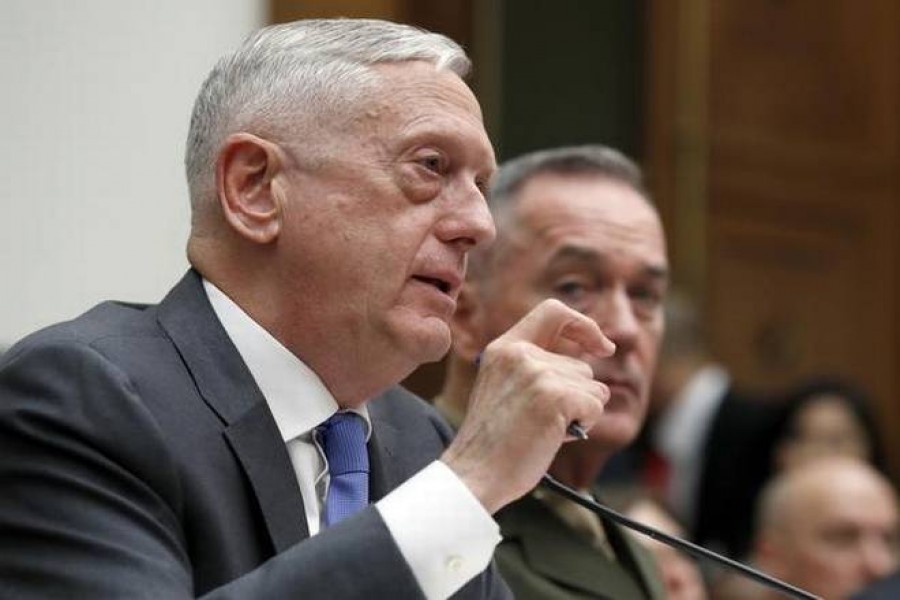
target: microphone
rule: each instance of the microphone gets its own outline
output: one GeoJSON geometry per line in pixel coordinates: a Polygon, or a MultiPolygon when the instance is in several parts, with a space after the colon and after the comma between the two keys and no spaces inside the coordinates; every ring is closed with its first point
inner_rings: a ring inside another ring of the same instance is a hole
{"type": "MultiPolygon", "coordinates": [[[[763,585],[802,600],[824,600],[819,597],[748,566],[683,539],[670,535],[631,519],[591,499],[586,498],[574,490],[563,484],[548,474],[543,474],[540,484],[552,491],[590,510],[601,517],[612,521],[697,558],[705,559],[735,571],[742,575],[763,585]]],[[[587,432],[579,422],[573,421],[567,427],[567,433],[575,439],[584,440],[588,438],[587,432]]],[[[474,361],[476,367],[480,366],[482,356],[479,352],[474,361]]]]}
{"type": "Polygon", "coordinates": [[[629,518],[591,499],[587,498],[546,473],[542,478],[541,485],[562,496],[590,510],[602,518],[610,520],[650,537],[655,540],[698,558],[706,559],[735,571],[761,584],[786,594],[791,597],[806,600],[822,600],[821,598],[748,566],[683,539],[667,534],[629,518]]]}

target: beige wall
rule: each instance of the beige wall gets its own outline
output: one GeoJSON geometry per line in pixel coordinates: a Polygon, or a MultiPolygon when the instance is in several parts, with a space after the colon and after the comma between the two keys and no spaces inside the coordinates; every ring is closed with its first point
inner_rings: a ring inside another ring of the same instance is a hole
{"type": "Polygon", "coordinates": [[[0,5],[0,65],[2,130],[0,147],[0,347],[36,328],[75,315],[106,298],[155,302],[185,269],[184,247],[188,228],[187,192],[182,171],[183,146],[192,102],[200,83],[218,55],[235,44],[266,19],[267,4],[262,0],[95,0],[5,0],[0,5]]]}

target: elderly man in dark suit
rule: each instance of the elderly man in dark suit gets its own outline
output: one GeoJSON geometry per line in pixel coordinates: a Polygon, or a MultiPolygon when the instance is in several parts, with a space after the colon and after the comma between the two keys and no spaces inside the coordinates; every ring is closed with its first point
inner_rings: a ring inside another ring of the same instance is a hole
{"type": "Polygon", "coordinates": [[[450,325],[470,249],[489,243],[495,231],[482,193],[496,166],[478,104],[462,80],[469,62],[457,44],[441,36],[381,21],[326,20],[267,27],[218,63],[202,87],[191,120],[186,163],[192,206],[191,269],[158,306],[106,302],[75,320],[40,331],[6,352],[0,367],[0,596],[14,598],[382,598],[505,597],[510,594],[489,564],[499,536],[492,514],[536,485],[575,420],[590,428],[600,419],[610,390],[595,380],[585,360],[610,354],[612,345],[593,321],[558,302],[544,302],[485,352],[470,417],[449,445],[449,430],[426,404],[395,386],[419,364],[439,359],[450,346],[450,325]]]}

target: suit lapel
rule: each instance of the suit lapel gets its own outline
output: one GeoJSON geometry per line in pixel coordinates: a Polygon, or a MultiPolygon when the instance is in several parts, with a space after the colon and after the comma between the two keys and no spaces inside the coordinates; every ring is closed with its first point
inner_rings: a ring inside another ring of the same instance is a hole
{"type": "Polygon", "coordinates": [[[203,289],[200,277],[195,271],[189,271],[181,281],[159,305],[158,321],[176,347],[190,372],[204,400],[217,415],[227,424],[234,422],[255,404],[264,400],[250,373],[212,309],[203,289]]]}
{"type": "Polygon", "coordinates": [[[266,404],[261,402],[257,404],[227,428],[225,435],[244,469],[257,497],[267,529],[275,547],[277,554],[309,536],[301,495],[295,475],[276,425],[266,404]]]}
{"type": "Polygon", "coordinates": [[[160,304],[158,321],[176,347],[193,378],[203,399],[225,424],[223,434],[248,478],[276,552],[280,552],[309,535],[300,490],[286,449],[270,411],[252,376],[215,315],[204,292],[199,274],[191,270],[160,304]]]}
{"type": "Polygon", "coordinates": [[[415,472],[407,463],[407,458],[411,453],[402,451],[403,438],[401,432],[391,418],[386,406],[389,401],[390,391],[368,402],[367,406],[372,424],[372,435],[368,448],[370,463],[370,501],[375,502],[383,497],[415,472]]]}
{"type": "Polygon", "coordinates": [[[421,400],[396,385],[369,401],[367,405],[373,428],[373,433],[369,443],[370,468],[370,497],[373,502],[379,499],[418,472],[440,456],[452,434],[433,412],[430,407],[423,412],[423,405],[421,400]]]}
{"type": "Polygon", "coordinates": [[[369,484],[370,502],[375,502],[383,497],[398,484],[397,480],[398,475],[394,466],[393,458],[396,448],[396,429],[390,425],[383,422],[377,422],[373,419],[373,430],[368,449],[370,464],[370,477],[369,484]]]}

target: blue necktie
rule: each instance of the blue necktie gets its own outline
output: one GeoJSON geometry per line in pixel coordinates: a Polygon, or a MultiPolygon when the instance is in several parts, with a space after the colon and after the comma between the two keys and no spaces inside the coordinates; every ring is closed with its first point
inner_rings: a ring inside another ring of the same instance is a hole
{"type": "Polygon", "coordinates": [[[320,443],[328,462],[330,481],[325,504],[324,522],[326,526],[333,525],[365,507],[368,503],[368,486],[369,464],[366,446],[366,435],[364,419],[359,415],[351,412],[341,412],[334,415],[318,427],[320,443]]]}

